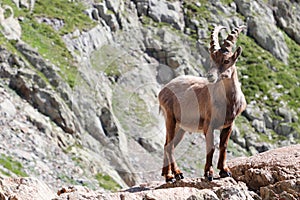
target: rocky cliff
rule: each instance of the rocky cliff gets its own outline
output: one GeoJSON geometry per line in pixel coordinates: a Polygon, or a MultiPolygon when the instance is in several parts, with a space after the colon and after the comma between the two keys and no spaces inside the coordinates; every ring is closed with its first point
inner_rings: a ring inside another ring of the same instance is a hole
{"type": "MultiPolygon", "coordinates": [[[[231,158],[244,155],[252,155],[275,148],[300,143],[299,102],[300,97],[299,82],[300,55],[299,26],[300,7],[298,1],[283,1],[279,0],[261,1],[236,0],[232,1],[217,0],[213,1],[195,0],[184,1],[146,0],[77,0],[73,1],[45,0],[41,1],[11,0],[1,0],[0,5],[0,112],[1,147],[0,172],[2,177],[31,176],[42,180],[54,190],[70,184],[86,186],[92,189],[116,190],[143,182],[161,180],[160,173],[162,162],[162,152],[165,136],[163,117],[158,112],[157,94],[162,86],[176,76],[183,74],[202,76],[209,67],[209,56],[208,51],[210,30],[215,25],[225,25],[228,31],[238,25],[247,25],[246,33],[240,36],[238,42],[244,49],[242,57],[237,64],[240,79],[248,104],[246,111],[237,119],[228,150],[231,158]]],[[[176,154],[180,166],[188,177],[198,177],[202,175],[205,156],[204,140],[202,134],[191,134],[179,145],[176,154]]]]}

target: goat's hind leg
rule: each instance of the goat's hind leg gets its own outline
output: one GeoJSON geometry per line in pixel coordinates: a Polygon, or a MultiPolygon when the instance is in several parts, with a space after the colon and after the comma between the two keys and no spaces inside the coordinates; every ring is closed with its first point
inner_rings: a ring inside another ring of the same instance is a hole
{"type": "Polygon", "coordinates": [[[163,161],[162,176],[166,177],[165,178],[166,182],[173,182],[174,177],[172,173],[171,168],[170,162],[168,157],[167,148],[167,144],[168,146],[167,140],[164,148],[164,159],[163,161]]]}

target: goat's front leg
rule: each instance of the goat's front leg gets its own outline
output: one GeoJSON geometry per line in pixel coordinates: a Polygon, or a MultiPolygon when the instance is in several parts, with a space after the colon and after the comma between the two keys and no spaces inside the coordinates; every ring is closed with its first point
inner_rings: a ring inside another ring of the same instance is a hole
{"type": "Polygon", "coordinates": [[[210,181],[214,180],[213,179],[214,172],[212,163],[213,155],[215,150],[214,141],[214,132],[213,134],[214,129],[209,129],[209,130],[205,132],[206,146],[206,162],[204,172],[204,176],[210,181]]]}
{"type": "Polygon", "coordinates": [[[221,178],[228,177],[232,176],[231,175],[230,169],[228,167],[226,163],[226,158],[227,154],[226,151],[228,143],[229,138],[232,131],[232,125],[228,127],[223,129],[221,132],[220,136],[219,153],[219,158],[217,167],[220,171],[219,174],[221,178]]]}

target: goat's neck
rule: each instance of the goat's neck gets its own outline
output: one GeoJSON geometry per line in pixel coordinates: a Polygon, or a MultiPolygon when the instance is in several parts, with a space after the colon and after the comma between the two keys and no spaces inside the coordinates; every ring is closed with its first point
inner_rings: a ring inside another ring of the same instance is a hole
{"type": "Polygon", "coordinates": [[[235,69],[234,71],[231,78],[229,79],[224,80],[223,83],[225,88],[226,94],[226,96],[229,101],[233,100],[234,101],[238,99],[239,99],[242,94],[241,87],[241,85],[238,79],[237,71],[235,69]]]}

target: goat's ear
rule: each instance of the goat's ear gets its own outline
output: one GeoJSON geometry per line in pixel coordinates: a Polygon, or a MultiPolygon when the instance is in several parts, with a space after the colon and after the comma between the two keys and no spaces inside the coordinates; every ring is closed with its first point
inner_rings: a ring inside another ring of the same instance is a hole
{"type": "Polygon", "coordinates": [[[242,47],[239,46],[234,53],[233,58],[233,59],[235,62],[240,55],[241,55],[242,51],[242,47]]]}

